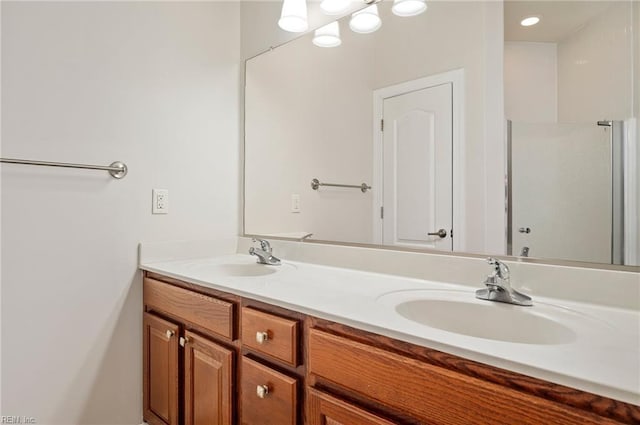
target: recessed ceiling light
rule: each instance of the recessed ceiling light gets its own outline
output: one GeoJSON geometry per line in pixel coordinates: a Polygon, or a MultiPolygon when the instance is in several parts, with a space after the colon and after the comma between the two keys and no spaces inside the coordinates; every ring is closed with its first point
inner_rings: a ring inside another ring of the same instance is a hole
{"type": "Polygon", "coordinates": [[[522,19],[520,23],[521,25],[526,27],[535,25],[540,22],[540,17],[538,16],[531,16],[523,19],[522,19]]]}

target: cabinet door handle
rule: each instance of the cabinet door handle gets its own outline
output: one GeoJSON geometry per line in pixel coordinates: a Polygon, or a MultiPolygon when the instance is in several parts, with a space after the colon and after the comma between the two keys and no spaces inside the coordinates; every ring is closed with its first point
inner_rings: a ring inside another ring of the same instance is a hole
{"type": "Polygon", "coordinates": [[[256,393],[258,397],[262,399],[266,398],[269,393],[269,387],[266,385],[258,385],[256,389],[256,393]]]}
{"type": "Polygon", "coordinates": [[[256,342],[259,344],[263,344],[270,339],[269,338],[268,332],[264,331],[260,331],[256,333],[256,342]]]}
{"type": "Polygon", "coordinates": [[[185,347],[190,341],[188,337],[180,337],[179,342],[180,346],[185,347]]]}
{"type": "Polygon", "coordinates": [[[175,334],[176,333],[172,330],[167,330],[166,333],[166,337],[168,338],[172,338],[175,334]]]}

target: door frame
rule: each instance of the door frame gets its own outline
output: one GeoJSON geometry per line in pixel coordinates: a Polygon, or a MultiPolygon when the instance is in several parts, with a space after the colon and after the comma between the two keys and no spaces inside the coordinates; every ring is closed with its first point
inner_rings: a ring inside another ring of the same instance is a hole
{"type": "Polygon", "coordinates": [[[640,266],[640,244],[638,240],[640,233],[640,229],[637,218],[640,211],[640,204],[638,182],[640,175],[637,168],[639,166],[640,152],[638,152],[638,128],[638,120],[635,118],[630,118],[623,121],[623,150],[624,154],[623,158],[623,166],[624,214],[624,234],[623,238],[624,244],[624,265],[632,265],[640,266]]]}
{"type": "Polygon", "coordinates": [[[383,244],[383,223],[380,212],[383,204],[383,134],[380,124],[383,117],[383,104],[385,99],[428,88],[448,83],[452,84],[452,208],[452,225],[454,230],[453,245],[453,251],[465,251],[465,225],[464,192],[464,129],[464,68],[453,70],[429,76],[374,90],[373,95],[373,186],[372,194],[373,198],[372,204],[373,244],[383,244]]]}

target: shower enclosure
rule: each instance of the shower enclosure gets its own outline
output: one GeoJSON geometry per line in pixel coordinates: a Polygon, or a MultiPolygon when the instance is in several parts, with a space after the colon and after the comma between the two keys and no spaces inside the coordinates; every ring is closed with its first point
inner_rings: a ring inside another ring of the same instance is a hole
{"type": "Polygon", "coordinates": [[[507,121],[507,249],[509,255],[514,255],[616,264],[636,264],[635,255],[630,247],[636,247],[637,225],[636,201],[631,190],[635,193],[635,161],[629,161],[629,146],[625,146],[625,126],[623,121],[602,121],[590,123],[528,123],[507,121]]]}

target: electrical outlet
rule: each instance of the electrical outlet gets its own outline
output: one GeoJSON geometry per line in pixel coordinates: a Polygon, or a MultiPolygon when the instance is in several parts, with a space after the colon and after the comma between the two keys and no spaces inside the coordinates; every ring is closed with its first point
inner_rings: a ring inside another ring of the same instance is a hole
{"type": "Polygon", "coordinates": [[[292,194],[291,197],[291,213],[300,213],[300,195],[298,194],[292,194]]]}
{"type": "Polygon", "coordinates": [[[169,202],[169,194],[167,189],[152,189],[152,214],[168,214],[169,202]]]}

